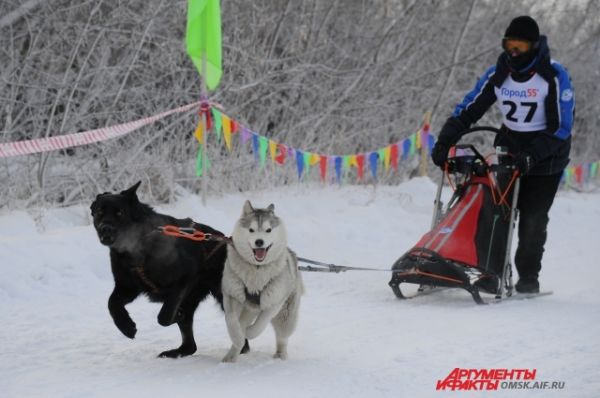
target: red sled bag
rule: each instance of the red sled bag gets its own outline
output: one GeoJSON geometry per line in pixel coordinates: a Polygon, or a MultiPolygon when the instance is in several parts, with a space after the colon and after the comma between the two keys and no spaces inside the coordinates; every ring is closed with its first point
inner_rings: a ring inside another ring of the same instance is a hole
{"type": "MultiPolygon", "coordinates": [[[[479,291],[495,294],[497,300],[512,293],[510,246],[517,211],[515,206],[518,195],[519,177],[510,154],[497,153],[497,163],[490,164],[472,145],[458,145],[450,149],[445,174],[455,191],[444,212],[440,200],[444,179],[439,183],[432,229],[428,232],[392,266],[392,277],[389,284],[398,298],[408,298],[400,289],[400,284],[405,283],[419,284],[419,292],[435,287],[457,287],[469,291],[477,303],[484,304],[479,291]]],[[[486,127],[477,127],[466,132],[489,130],[500,133],[497,129],[486,127]]]]}

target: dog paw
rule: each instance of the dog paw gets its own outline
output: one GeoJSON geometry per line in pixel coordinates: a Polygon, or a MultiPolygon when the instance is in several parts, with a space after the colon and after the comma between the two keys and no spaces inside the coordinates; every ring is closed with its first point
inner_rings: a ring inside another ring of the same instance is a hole
{"type": "Polygon", "coordinates": [[[192,347],[180,347],[176,349],[168,350],[163,352],[158,355],[159,358],[176,358],[183,357],[191,355],[196,351],[196,347],[192,347]]]}
{"type": "Polygon", "coordinates": [[[273,356],[274,359],[288,360],[288,356],[287,352],[281,352],[277,351],[273,356]]]}
{"type": "Polygon", "coordinates": [[[136,324],[131,320],[126,320],[128,321],[124,321],[117,323],[116,324],[117,328],[127,337],[131,339],[133,339],[135,336],[137,332],[136,324]]]}
{"type": "Polygon", "coordinates": [[[236,362],[239,355],[240,349],[234,346],[232,346],[228,353],[223,357],[222,362],[225,363],[232,363],[236,362]]]}
{"type": "Polygon", "coordinates": [[[170,314],[164,313],[161,311],[158,316],[157,318],[158,324],[165,327],[171,325],[178,321],[178,319],[179,313],[174,314],[170,314]]]}

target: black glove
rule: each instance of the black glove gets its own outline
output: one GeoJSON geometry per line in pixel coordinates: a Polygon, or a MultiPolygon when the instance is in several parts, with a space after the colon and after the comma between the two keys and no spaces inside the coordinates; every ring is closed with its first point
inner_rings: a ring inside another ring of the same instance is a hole
{"type": "Polygon", "coordinates": [[[521,175],[527,174],[531,169],[534,166],[535,162],[533,158],[529,153],[524,152],[520,152],[515,156],[514,161],[515,166],[519,171],[521,175]]]}
{"type": "Polygon", "coordinates": [[[431,157],[435,165],[443,169],[448,156],[448,152],[451,145],[450,145],[445,142],[438,140],[432,149],[431,157]]]}
{"type": "Polygon", "coordinates": [[[459,119],[455,117],[449,117],[442,127],[437,141],[432,149],[431,157],[435,165],[443,169],[448,156],[448,151],[452,145],[460,139],[460,133],[468,127],[459,119]]]}

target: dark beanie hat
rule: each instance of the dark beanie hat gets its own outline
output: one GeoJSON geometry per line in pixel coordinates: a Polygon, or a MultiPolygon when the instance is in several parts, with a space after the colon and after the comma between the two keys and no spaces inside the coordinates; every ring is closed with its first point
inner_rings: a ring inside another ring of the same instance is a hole
{"type": "Polygon", "coordinates": [[[506,38],[516,38],[525,40],[535,42],[539,41],[540,36],[539,32],[539,28],[535,20],[529,16],[520,16],[513,19],[507,29],[504,36],[506,38]]]}

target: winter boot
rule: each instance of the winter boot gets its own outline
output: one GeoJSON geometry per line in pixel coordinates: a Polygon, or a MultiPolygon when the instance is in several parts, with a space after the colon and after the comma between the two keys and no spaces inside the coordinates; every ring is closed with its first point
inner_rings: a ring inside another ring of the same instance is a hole
{"type": "Polygon", "coordinates": [[[515,286],[516,291],[520,293],[539,293],[539,284],[537,276],[524,276],[519,279],[515,286]]]}

